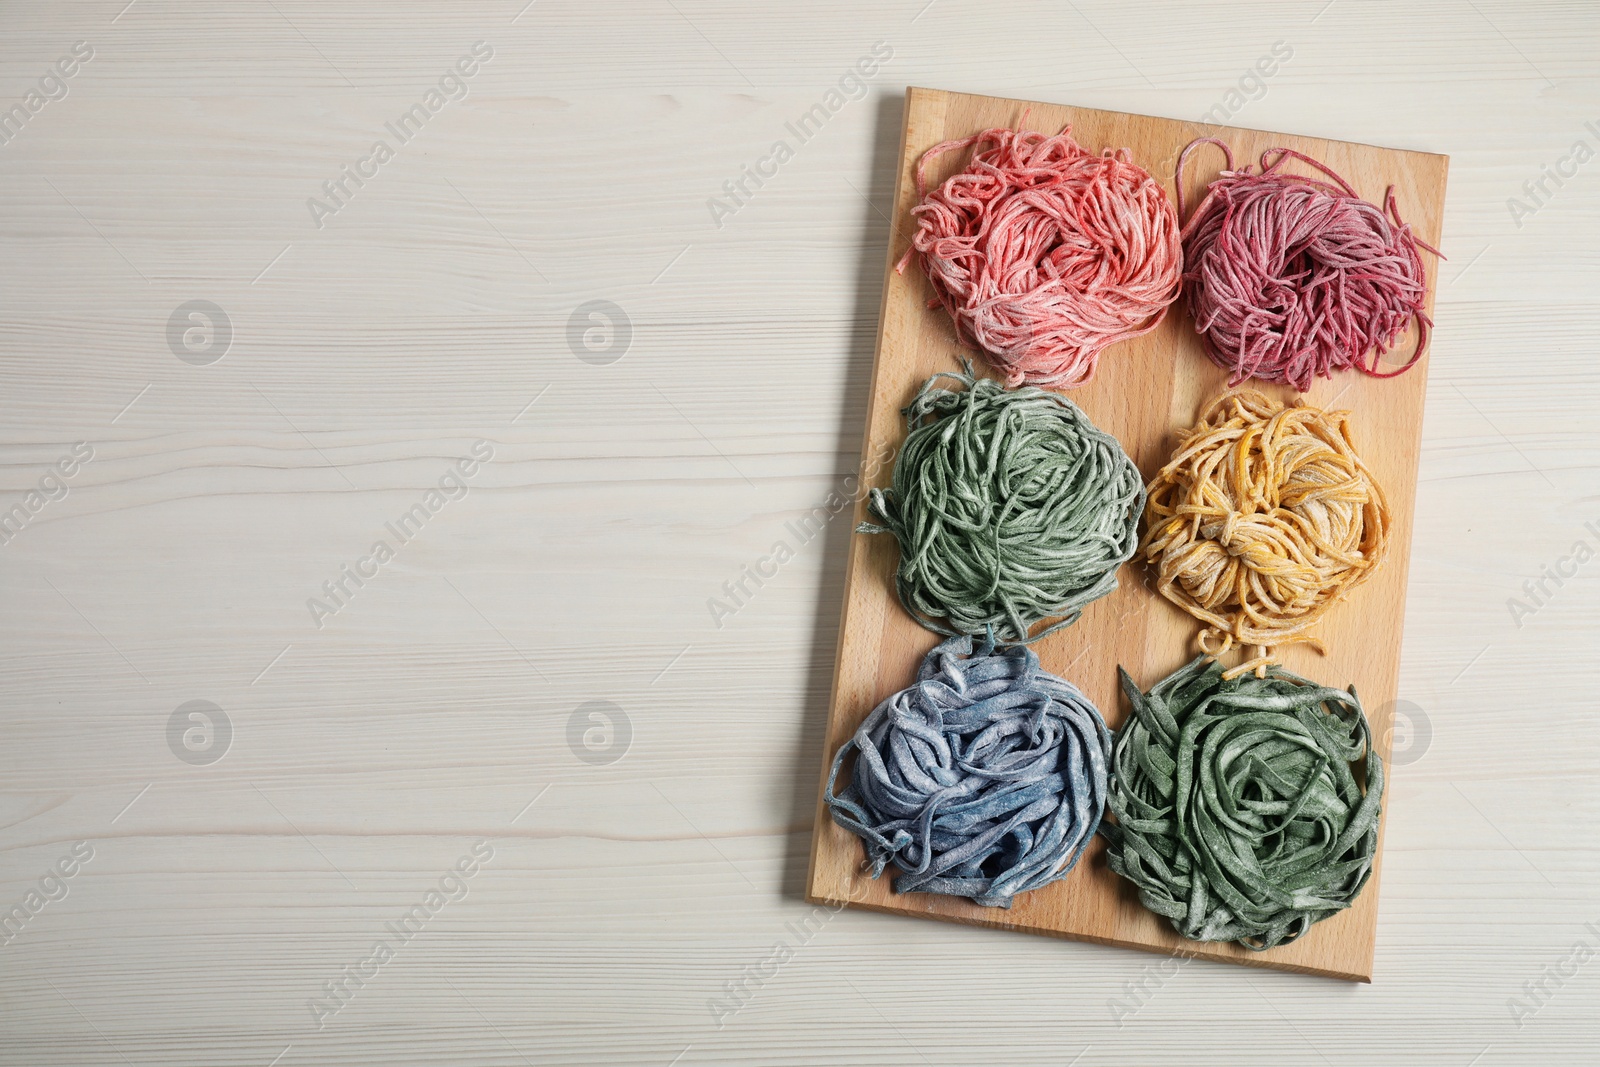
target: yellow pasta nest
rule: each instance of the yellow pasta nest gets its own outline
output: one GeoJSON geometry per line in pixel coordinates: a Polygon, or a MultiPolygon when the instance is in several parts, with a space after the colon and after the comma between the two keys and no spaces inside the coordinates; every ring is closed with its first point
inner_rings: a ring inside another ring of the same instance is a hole
{"type": "Polygon", "coordinates": [[[1252,389],[1233,389],[1214,399],[1148,488],[1145,531],[1139,553],[1156,569],[1160,593],[1208,626],[1199,639],[1203,651],[1216,656],[1235,644],[1260,646],[1263,655],[1229,673],[1257,668],[1273,645],[1316,640],[1306,633],[1326,612],[1370,576],[1387,553],[1391,516],[1382,490],[1352,446],[1346,412],[1327,412],[1298,403],[1284,405],[1252,389]]]}

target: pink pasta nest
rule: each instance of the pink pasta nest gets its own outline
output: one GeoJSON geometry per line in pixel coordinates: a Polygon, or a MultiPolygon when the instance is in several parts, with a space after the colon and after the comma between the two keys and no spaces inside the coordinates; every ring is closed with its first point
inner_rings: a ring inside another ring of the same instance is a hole
{"type": "Polygon", "coordinates": [[[1094,155],[1075,142],[1068,126],[1055,135],[999,128],[933,146],[922,157],[915,172],[920,203],[913,211],[917,228],[898,271],[916,254],[936,293],[934,302],[949,311],[961,340],[981,350],[1012,387],[1023,384],[1072,388],[1091,380],[1101,353],[1110,345],[1148,332],[1158,326],[1180,290],[1181,256],[1178,217],[1164,189],[1121,148],[1094,155]],[[941,154],[973,147],[968,166],[930,191],[925,170],[941,154]]]}

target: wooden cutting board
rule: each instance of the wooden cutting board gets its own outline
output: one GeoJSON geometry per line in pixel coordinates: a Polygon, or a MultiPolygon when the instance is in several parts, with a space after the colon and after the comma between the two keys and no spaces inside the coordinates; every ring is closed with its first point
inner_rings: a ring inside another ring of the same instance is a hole
{"type": "MultiPolygon", "coordinates": [[[[1328,164],[1375,204],[1393,184],[1402,216],[1422,239],[1438,248],[1448,162],[1445,156],[1090,109],[911,88],[908,92],[863,457],[892,456],[906,435],[901,409],[934,372],[957,369],[964,349],[943,309],[926,307],[933,291],[915,262],[899,275],[892,268],[910,245],[915,163],[931,145],[993,127],[1018,125],[1052,134],[1069,122],[1077,141],[1092,152],[1123,146],[1173,194],[1173,170],[1179,152],[1198,135],[1225,138],[1239,163],[1256,162],[1264,149],[1286,145],[1328,164]]],[[[1296,943],[1263,952],[1183,940],[1139,903],[1133,888],[1107,869],[1100,837],[1068,878],[1017,898],[1011,910],[980,907],[961,897],[892,893],[891,870],[875,881],[862,872],[863,844],[832,821],[819,792],[807,899],[883,911],[1357,980],[1371,981],[1381,863],[1351,909],[1318,924],[1296,943]]],[[[1318,382],[1305,397],[1311,405],[1352,410],[1355,443],[1386,491],[1394,513],[1391,553],[1380,569],[1318,628],[1327,656],[1300,645],[1279,650],[1285,668],[1327,685],[1356,685],[1387,761],[1396,691],[1428,357],[1400,377],[1381,381],[1352,371],[1318,382]]],[[[1226,373],[1206,359],[1181,298],[1158,330],[1108,349],[1091,384],[1068,393],[1097,425],[1115,435],[1149,480],[1169,456],[1180,430],[1192,425],[1204,401],[1226,387],[1226,373]]],[[[1128,712],[1115,684],[1119,664],[1145,689],[1194,656],[1198,623],[1153,592],[1151,570],[1136,560],[1121,569],[1119,590],[1091,605],[1076,624],[1035,644],[1045,668],[1078,684],[1116,729],[1128,712]]],[[[834,753],[878,702],[913,681],[916,665],[938,640],[904,613],[892,589],[898,549],[892,536],[854,534],[849,553],[842,624],[822,770],[824,785],[834,753]]],[[[1189,209],[1223,165],[1220,150],[1194,152],[1186,176],[1189,209]]],[[[950,152],[928,172],[931,185],[966,164],[968,152],[950,152]]],[[[1425,253],[1431,315],[1437,263],[1425,253]]],[[[888,484],[887,468],[864,477],[863,488],[888,484]]],[[[1289,398],[1288,387],[1256,382],[1268,395],[1289,398]]],[[[1390,357],[1397,365],[1410,356],[1409,339],[1390,357]]],[[[856,519],[865,517],[864,491],[856,502],[856,519]]]]}

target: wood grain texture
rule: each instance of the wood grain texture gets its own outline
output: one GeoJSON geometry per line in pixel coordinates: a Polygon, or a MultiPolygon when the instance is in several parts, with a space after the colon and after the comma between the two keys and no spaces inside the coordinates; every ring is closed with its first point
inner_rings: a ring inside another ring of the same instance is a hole
{"type": "Polygon", "coordinates": [[[1505,207],[1600,116],[1600,12],[1584,0],[1160,6],[1111,0],[749,4],[707,0],[538,0],[293,0],[215,5],[169,0],[87,0],[0,6],[0,102],[17,100],[76,39],[97,57],[0,152],[0,509],[9,508],[75,440],[96,456],[0,555],[0,911],[18,903],[75,840],[96,857],[0,953],[0,1063],[17,1067],[268,1067],[843,1064],[1319,1066],[1352,1055],[1436,1067],[1592,1064],[1600,964],[1586,964],[1519,1026],[1507,1005],[1600,921],[1598,565],[1588,564],[1519,628],[1505,602],[1582,537],[1600,495],[1600,173],[1591,162],[1519,228],[1505,207]],[[849,537],[842,514],[719,628],[706,603],[840,486],[860,458],[907,84],[1182,118],[1200,116],[1281,38],[1295,54],[1229,122],[1451,154],[1437,340],[1429,375],[1399,691],[1432,725],[1405,741],[1389,804],[1374,984],[1360,985],[1143,953],[803,902],[849,537]],[[497,51],[472,87],[319,231],[304,203],[477,38],[497,51]],[[305,601],[482,438],[496,458],[323,629],[312,626],[305,601]],[[305,1005],[480,838],[497,852],[471,885],[319,1031],[305,1005]],[[881,38],[896,52],[869,85],[719,229],[705,204],[881,38]],[[169,314],[192,298],[213,299],[233,317],[233,349],[207,368],[179,362],[163,337],[169,314]],[[166,746],[168,716],[189,699],[211,699],[233,719],[232,750],[208,768],[181,763],[166,746]],[[632,348],[610,367],[579,362],[564,335],[575,308],[613,299],[633,320],[632,348]],[[580,762],[566,741],[570,715],[602,698],[630,716],[632,747],[608,767],[580,762]],[[765,963],[802,923],[817,929],[774,974],[765,963]],[[709,1005],[743,981],[750,996],[720,1022],[709,1005]]]}
{"type": "MultiPolygon", "coordinates": [[[[1026,120],[1026,128],[1052,133],[1070,124],[1074,138],[1091,152],[1124,147],[1176,197],[1172,176],[1179,152],[1198,136],[1226,140],[1240,164],[1283,146],[1324,162],[1376,204],[1392,185],[1404,216],[1424,242],[1439,246],[1448,162],[1443,156],[1103,111],[912,88],[908,90],[886,280],[863,456],[887,455],[905,438],[904,407],[926,379],[977,354],[959,343],[944,308],[929,306],[933,288],[915,263],[900,273],[894,267],[910,246],[918,160],[933,145],[1026,120]]],[[[1376,929],[1381,846],[1368,884],[1353,905],[1291,944],[1257,953],[1232,944],[1188,942],[1139,904],[1135,891],[1105,865],[1104,841],[1098,837],[1069,877],[1018,898],[1010,909],[986,908],[961,898],[932,894],[895,894],[889,876],[874,880],[861,870],[861,842],[830,819],[820,794],[808,893],[813,901],[924,916],[1370,982],[1376,929]]],[[[1318,382],[1304,397],[1310,405],[1353,412],[1353,437],[1391,503],[1391,551],[1379,571],[1313,631],[1329,650],[1324,657],[1303,644],[1277,649],[1278,659],[1296,674],[1361,693],[1380,752],[1387,759],[1398,679],[1428,356],[1405,374],[1384,380],[1348,371],[1318,382]]],[[[1227,372],[1206,360],[1182,298],[1155,331],[1108,348],[1092,382],[1067,394],[1123,445],[1149,481],[1207,400],[1227,387],[1227,372]]],[[[1077,683],[1116,729],[1127,711],[1115,677],[1119,665],[1147,688],[1195,655],[1196,622],[1154,592],[1150,569],[1136,560],[1121,570],[1119,590],[1089,606],[1076,624],[1034,644],[1044,668],[1077,683]]],[[[936,638],[901,610],[892,588],[898,550],[892,538],[857,534],[852,543],[823,773],[824,788],[833,755],[876,704],[906,685],[936,638]]],[[[1212,160],[1197,152],[1185,176],[1190,209],[1223,164],[1220,150],[1212,160]]],[[[930,187],[965,165],[970,153],[950,153],[927,172],[930,187]]],[[[1415,348],[1414,335],[1386,357],[1401,366],[1415,348]]],[[[1429,255],[1427,309],[1432,310],[1437,261],[1429,255]]],[[[1288,386],[1265,386],[1262,391],[1285,401],[1296,395],[1288,386]]],[[[857,501],[857,518],[867,517],[865,496],[857,501]]]]}

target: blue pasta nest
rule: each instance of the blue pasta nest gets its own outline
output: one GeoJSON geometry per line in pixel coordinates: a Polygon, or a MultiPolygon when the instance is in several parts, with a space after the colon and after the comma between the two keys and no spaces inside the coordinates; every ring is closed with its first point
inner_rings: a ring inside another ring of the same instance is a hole
{"type": "Polygon", "coordinates": [[[893,882],[896,893],[927,892],[964,896],[983,906],[1009,908],[1014,896],[1061,879],[1070,872],[1100,824],[1106,800],[1110,737],[1099,710],[1073,685],[1041,669],[1037,655],[1024,646],[996,649],[991,637],[974,650],[972,637],[947,639],[924,658],[915,683],[884,700],[835,755],[825,797],[836,823],[863,838],[873,878],[891,862],[903,873],[893,882]],[[852,751],[856,757],[849,785],[835,796],[836,780],[852,751]]]}

